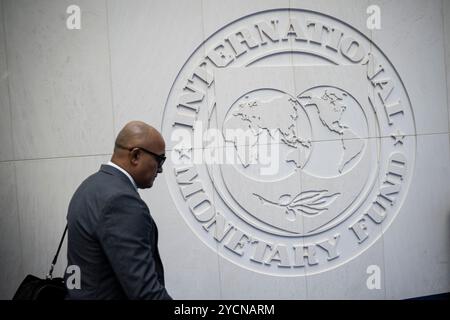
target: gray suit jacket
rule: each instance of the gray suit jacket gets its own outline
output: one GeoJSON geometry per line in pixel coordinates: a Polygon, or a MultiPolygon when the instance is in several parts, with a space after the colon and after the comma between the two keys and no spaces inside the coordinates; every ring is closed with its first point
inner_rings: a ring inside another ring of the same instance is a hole
{"type": "MultiPolygon", "coordinates": [[[[81,272],[81,289],[70,289],[66,299],[171,299],[164,286],[164,272],[157,246],[158,231],[147,206],[141,198],[129,179],[121,172],[112,166],[102,165],[99,171],[86,179],[79,187],[73,196],[69,206],[67,218],[68,226],[68,265],[78,265],[81,272]]],[[[65,278],[70,280],[71,274],[66,273],[65,278]]]]}

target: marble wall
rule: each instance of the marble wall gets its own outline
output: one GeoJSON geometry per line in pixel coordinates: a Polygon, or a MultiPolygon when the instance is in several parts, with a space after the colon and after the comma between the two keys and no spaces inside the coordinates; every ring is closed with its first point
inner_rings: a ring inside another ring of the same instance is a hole
{"type": "MultiPolygon", "coordinates": [[[[409,173],[409,188],[389,225],[379,225],[380,238],[352,259],[327,271],[296,276],[269,275],[235,263],[224,254],[218,254],[220,244],[215,248],[207,245],[192,227],[173,196],[173,167],[169,165],[151,190],[140,191],[159,227],[161,256],[165,266],[167,289],[176,299],[401,299],[450,291],[450,130],[450,0],[388,0],[384,1],[356,0],[254,0],[250,1],[188,0],[94,0],[37,0],[0,0],[0,299],[10,299],[26,274],[45,275],[64,227],[68,202],[78,185],[110,158],[115,135],[127,121],[139,119],[162,129],[167,99],[176,88],[172,87],[189,58],[196,52],[204,56],[209,52],[208,39],[230,23],[257,12],[280,8],[310,10],[345,22],[379,47],[400,76],[408,95],[414,117],[414,132],[406,132],[406,141],[414,141],[414,170],[409,173]],[[74,4],[81,8],[81,30],[70,30],[66,27],[67,7],[74,4]],[[367,7],[374,4],[381,9],[381,29],[367,29],[367,7]],[[370,290],[367,286],[367,268],[372,264],[381,268],[381,288],[370,290]]],[[[270,61],[269,65],[311,65],[307,58],[290,54],[284,59],[270,61]]],[[[55,274],[62,274],[66,263],[64,246],[55,274]]],[[[380,141],[391,141],[391,136],[379,136],[380,141]]],[[[167,153],[172,152],[173,144],[168,143],[167,153]]]]}

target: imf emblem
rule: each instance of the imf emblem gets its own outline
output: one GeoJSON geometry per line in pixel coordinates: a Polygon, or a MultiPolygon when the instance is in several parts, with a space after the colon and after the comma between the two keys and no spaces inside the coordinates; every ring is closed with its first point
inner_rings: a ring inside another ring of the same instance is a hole
{"type": "Polygon", "coordinates": [[[225,258],[245,268],[262,273],[285,276],[299,276],[319,273],[336,267],[356,257],[381,237],[397,214],[406,195],[414,167],[415,145],[415,124],[409,99],[399,75],[384,54],[360,32],[335,18],[316,12],[291,9],[280,9],[256,13],[233,22],[209,37],[189,58],[176,78],[167,100],[163,120],[163,134],[170,139],[171,160],[166,171],[167,184],[179,211],[192,230],[212,249],[225,258]]]}

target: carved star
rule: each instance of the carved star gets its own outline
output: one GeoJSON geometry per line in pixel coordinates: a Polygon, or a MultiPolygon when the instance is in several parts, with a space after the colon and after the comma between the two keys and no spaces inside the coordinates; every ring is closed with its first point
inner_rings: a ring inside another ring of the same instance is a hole
{"type": "Polygon", "coordinates": [[[190,159],[191,159],[191,154],[192,148],[181,148],[179,149],[175,149],[175,151],[179,154],[179,158],[180,160],[185,157],[185,158],[190,159]]]}
{"type": "Polygon", "coordinates": [[[405,134],[401,131],[398,128],[397,131],[391,134],[391,137],[395,140],[394,145],[397,145],[399,143],[403,145],[403,139],[405,138],[405,134]]]}

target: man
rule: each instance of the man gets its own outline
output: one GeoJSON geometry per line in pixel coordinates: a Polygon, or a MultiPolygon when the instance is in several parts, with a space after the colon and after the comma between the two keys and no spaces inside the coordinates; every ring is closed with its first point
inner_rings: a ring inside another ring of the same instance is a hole
{"type": "MultiPolygon", "coordinates": [[[[75,265],[80,268],[81,278],[81,289],[69,289],[67,299],[171,299],[164,286],[164,273],[157,246],[158,231],[147,206],[141,198],[137,190],[139,188],[151,188],[158,173],[162,173],[162,166],[165,159],[165,142],[160,133],[152,127],[140,121],[134,121],[129,123],[121,130],[116,139],[113,156],[108,164],[102,165],[99,171],[86,179],[79,187],[73,196],[69,206],[67,218],[68,224],[68,265],[75,265]]],[[[66,279],[71,275],[66,273],[66,279]]]]}

